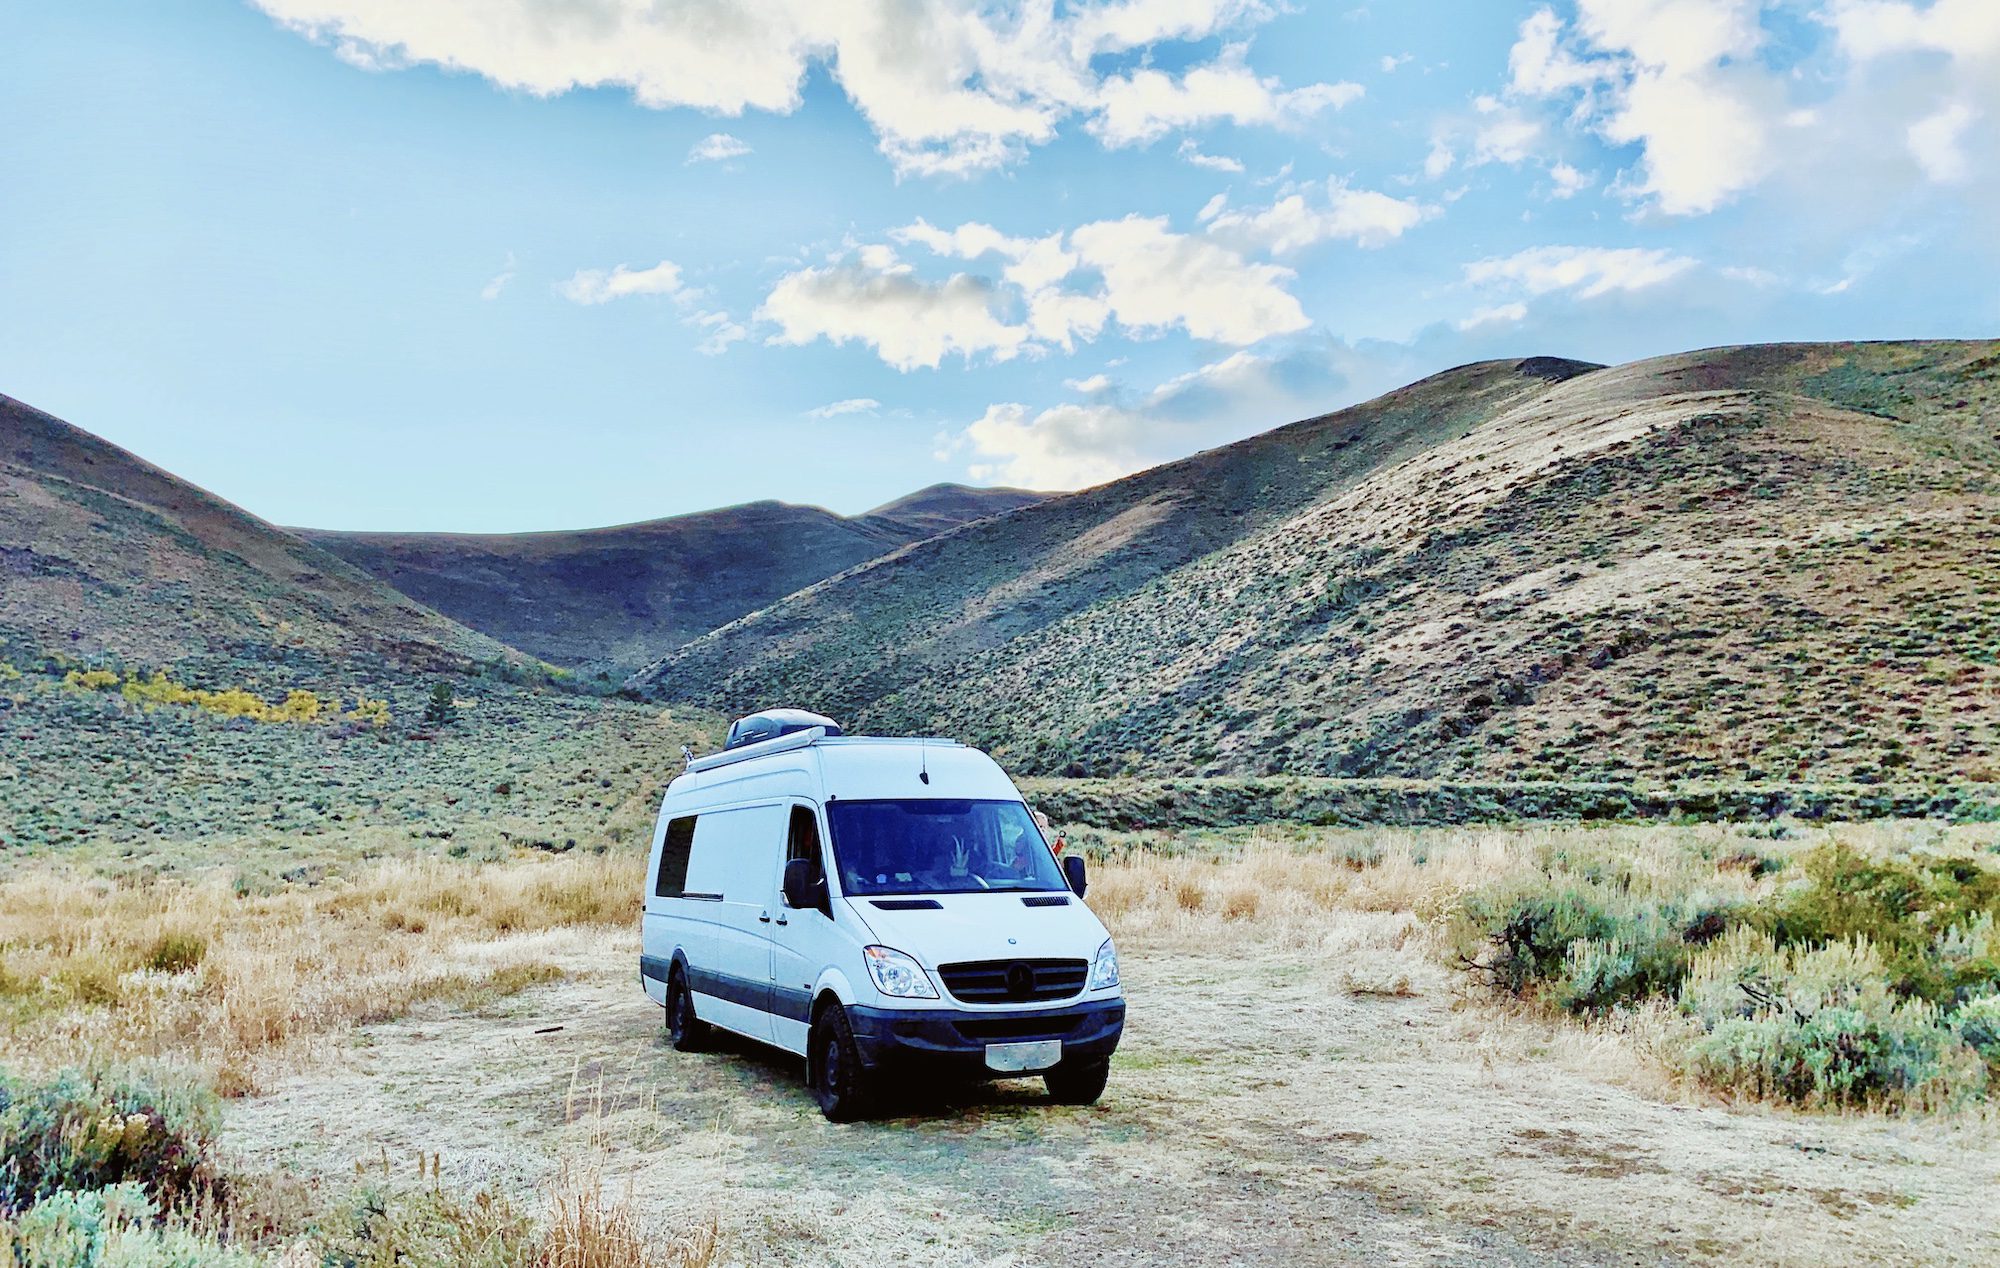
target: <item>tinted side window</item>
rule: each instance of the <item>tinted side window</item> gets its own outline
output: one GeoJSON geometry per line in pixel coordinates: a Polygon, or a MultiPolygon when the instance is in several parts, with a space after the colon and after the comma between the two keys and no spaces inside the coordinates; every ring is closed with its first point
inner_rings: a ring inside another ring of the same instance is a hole
{"type": "Polygon", "coordinates": [[[803,806],[795,806],[791,812],[789,825],[787,859],[807,859],[817,864],[822,858],[816,819],[812,810],[803,806]]]}
{"type": "Polygon", "coordinates": [[[667,828],[656,886],[656,895],[660,897],[679,897],[684,893],[697,816],[684,816],[671,820],[667,828]]]}

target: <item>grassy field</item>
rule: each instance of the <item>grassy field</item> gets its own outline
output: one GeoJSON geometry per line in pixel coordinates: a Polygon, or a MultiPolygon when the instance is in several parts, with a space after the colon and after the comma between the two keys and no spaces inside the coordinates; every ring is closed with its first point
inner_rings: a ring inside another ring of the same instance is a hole
{"type": "Polygon", "coordinates": [[[186,1243],[272,1263],[1278,1263],[1399,1258],[1406,1262],[1983,1262],[2000,1253],[1987,1213],[2000,1136],[1991,1105],[1995,827],[1914,821],[1850,824],[1072,831],[1097,864],[1091,899],[1121,942],[1134,1014],[1105,1102],[1086,1111],[1049,1107],[1031,1082],[893,1100],[879,1120],[842,1130],[817,1118],[792,1061],[742,1045],[694,1058],[671,1052],[632,977],[639,862],[631,849],[455,858],[409,840],[388,858],[374,828],[338,826],[315,838],[316,871],[273,878],[254,851],[138,868],[114,850],[37,851],[0,880],[0,1005],[10,1082],[0,1104],[9,1155],[50,1159],[43,1188],[0,1194],[8,1236],[25,1248],[101,1226],[136,1244],[186,1243]],[[129,1215],[144,1200],[177,1209],[165,1223],[129,1215]]]}

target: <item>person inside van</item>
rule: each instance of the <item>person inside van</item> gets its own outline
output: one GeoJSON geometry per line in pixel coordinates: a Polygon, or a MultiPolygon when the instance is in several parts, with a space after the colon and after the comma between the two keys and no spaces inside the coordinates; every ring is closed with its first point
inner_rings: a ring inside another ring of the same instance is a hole
{"type": "Polygon", "coordinates": [[[1027,829],[1027,825],[1015,820],[1002,825],[998,847],[994,850],[992,863],[987,875],[987,880],[1015,887],[1034,880],[1043,874],[1045,868],[1032,851],[1038,851],[1046,858],[1048,851],[1027,829]]]}

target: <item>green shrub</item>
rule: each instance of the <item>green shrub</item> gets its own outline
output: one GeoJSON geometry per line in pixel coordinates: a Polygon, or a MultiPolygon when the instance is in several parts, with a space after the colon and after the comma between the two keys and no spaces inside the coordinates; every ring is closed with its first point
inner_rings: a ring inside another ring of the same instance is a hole
{"type": "Polygon", "coordinates": [[[1953,1013],[1950,1020],[1962,1040],[1981,1056],[1996,1077],[2000,1077],[2000,993],[1968,1000],[1953,1013]]]}
{"type": "Polygon", "coordinates": [[[0,1215],[24,1211],[39,1201],[66,1190],[93,1190],[130,1181],[141,1183],[162,1206],[171,1208],[187,1200],[215,1196],[221,1184],[212,1157],[220,1106],[207,1090],[154,1078],[135,1068],[85,1072],[71,1069],[42,1080],[22,1079],[0,1070],[0,1215]]]}
{"type": "Polygon", "coordinates": [[[94,1190],[65,1190],[43,1198],[14,1220],[0,1218],[0,1263],[13,1268],[255,1268],[263,1259],[225,1247],[212,1238],[176,1225],[160,1223],[158,1209],[139,1183],[129,1182],[94,1190]]]}
{"type": "Polygon", "coordinates": [[[1861,938],[1817,947],[1781,947],[1768,935],[1744,927],[1697,956],[1680,995],[1683,1008],[1704,1023],[1706,1033],[1693,1041],[1689,1055],[1694,1074],[1713,1085],[1807,1106],[1915,1105],[1953,1103],[1982,1094],[1987,1085],[1986,1069],[1936,1004],[1900,997],[1891,988],[1889,966],[1878,946],[1861,938]]]}
{"type": "Polygon", "coordinates": [[[459,715],[453,688],[449,682],[441,681],[435,683],[427,699],[422,718],[427,725],[448,725],[454,723],[459,715]]]}
{"type": "Polygon", "coordinates": [[[540,1240],[533,1222],[491,1191],[463,1199],[433,1185],[412,1190],[394,1190],[383,1184],[360,1187],[323,1219],[315,1232],[323,1264],[349,1268],[525,1268],[540,1263],[540,1240]]]}
{"type": "Polygon", "coordinates": [[[1498,987],[1518,996],[1541,995],[1572,1013],[1597,1013],[1675,992],[1685,975],[1694,951],[1740,920],[1740,903],[1696,893],[1667,901],[1633,896],[1634,878],[1584,872],[1547,894],[1517,887],[1463,896],[1453,921],[1462,957],[1489,972],[1498,987]]]}
{"type": "Polygon", "coordinates": [[[1757,923],[1783,945],[1816,945],[1863,937],[1882,950],[1892,989],[1899,995],[1945,1004],[2000,980],[1991,931],[1992,912],[2000,909],[2000,874],[1971,858],[1909,857],[1874,859],[1842,840],[1808,853],[1802,861],[1803,882],[1783,889],[1758,913],[1757,923]],[[1953,931],[1981,925],[1987,930],[1981,954],[1940,957],[1938,943],[1953,931]]]}
{"type": "Polygon", "coordinates": [[[207,939],[199,933],[183,931],[170,931],[160,935],[146,952],[144,959],[147,967],[160,972],[173,973],[189,972],[200,966],[207,950],[207,939]]]}

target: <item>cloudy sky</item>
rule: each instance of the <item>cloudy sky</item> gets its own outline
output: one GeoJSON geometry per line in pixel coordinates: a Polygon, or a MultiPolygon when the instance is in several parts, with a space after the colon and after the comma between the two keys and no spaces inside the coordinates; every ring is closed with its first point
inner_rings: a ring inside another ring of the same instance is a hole
{"type": "Polygon", "coordinates": [[[1724,342],[2000,334],[2000,3],[1995,0],[1292,0],[1141,0],[976,5],[915,0],[66,0],[0,8],[0,389],[92,429],[277,521],[346,528],[529,529],[621,522],[770,496],[854,512],[939,479],[1074,488],[1348,403],[1465,360],[1549,353],[1611,362],[1724,342]]]}

